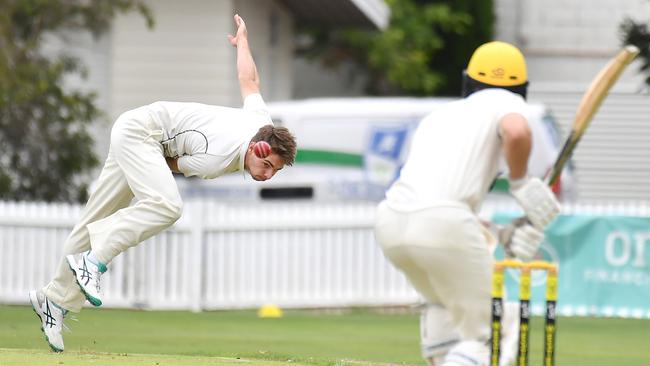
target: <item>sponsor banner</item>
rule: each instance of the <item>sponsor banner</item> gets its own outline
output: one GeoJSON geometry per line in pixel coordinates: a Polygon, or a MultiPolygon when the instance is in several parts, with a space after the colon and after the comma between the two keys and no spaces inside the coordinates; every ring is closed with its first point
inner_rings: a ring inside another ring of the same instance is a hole
{"type": "MultiPolygon", "coordinates": [[[[558,217],[546,230],[545,239],[537,259],[552,261],[559,264],[559,275],[558,312],[562,315],[650,318],[650,217],[579,215],[567,215],[558,217]]],[[[546,278],[544,271],[534,271],[532,280],[533,290],[533,314],[543,314],[546,278]]],[[[516,270],[507,270],[507,291],[509,300],[516,300],[518,291],[518,275],[516,270]]],[[[511,214],[500,213],[494,216],[494,221],[503,224],[515,217],[511,214]]],[[[499,249],[495,255],[499,258],[503,258],[503,252],[499,249]]]]}
{"type": "Polygon", "coordinates": [[[372,126],[370,130],[369,139],[366,150],[364,154],[364,164],[367,180],[372,183],[387,187],[398,177],[399,171],[403,163],[403,153],[410,130],[410,126],[406,124],[391,126],[372,126]]]}

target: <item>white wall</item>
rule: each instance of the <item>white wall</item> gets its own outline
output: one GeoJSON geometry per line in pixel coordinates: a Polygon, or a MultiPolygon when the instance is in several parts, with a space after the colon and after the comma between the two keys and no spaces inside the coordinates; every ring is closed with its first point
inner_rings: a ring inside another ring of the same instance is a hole
{"type": "Polygon", "coordinates": [[[260,76],[260,83],[262,94],[267,101],[288,99],[292,97],[293,84],[292,67],[294,40],[293,17],[282,5],[272,1],[246,0],[234,0],[233,13],[238,13],[245,19],[249,32],[249,38],[253,54],[260,76]]]}
{"type": "Polygon", "coordinates": [[[170,0],[148,1],[156,23],[154,30],[147,29],[140,14],[132,13],[117,18],[113,26],[111,52],[111,83],[110,87],[111,113],[114,117],[127,110],[159,100],[190,101],[214,104],[231,104],[238,93],[236,89],[235,54],[234,50],[229,44],[226,36],[233,28],[231,16],[232,8],[231,1],[215,1],[193,0],[180,1],[170,0]]]}
{"type": "MultiPolygon", "coordinates": [[[[621,44],[619,26],[623,19],[627,17],[642,21],[650,22],[650,0],[592,0],[588,1],[576,0],[495,0],[496,22],[496,38],[515,43],[523,49],[527,58],[531,80],[531,89],[540,88],[581,88],[619,48],[621,44]]],[[[629,90],[637,86],[640,79],[635,76],[634,67],[626,73],[617,87],[629,90]]]]}
{"type": "MultiPolygon", "coordinates": [[[[525,0],[496,0],[497,21],[496,38],[515,43],[520,46],[526,56],[531,84],[529,92],[531,100],[542,102],[550,107],[563,129],[568,133],[581,97],[595,75],[621,47],[619,25],[626,16],[639,21],[650,22],[650,1],[644,0],[619,1],[615,0],[549,0],[545,1],[525,0]]],[[[647,143],[650,136],[650,96],[637,93],[643,88],[642,76],[638,72],[639,62],[629,66],[604,102],[574,154],[574,162],[577,169],[578,197],[581,201],[650,200],[650,170],[647,163],[650,159],[650,148],[647,143]]]]}

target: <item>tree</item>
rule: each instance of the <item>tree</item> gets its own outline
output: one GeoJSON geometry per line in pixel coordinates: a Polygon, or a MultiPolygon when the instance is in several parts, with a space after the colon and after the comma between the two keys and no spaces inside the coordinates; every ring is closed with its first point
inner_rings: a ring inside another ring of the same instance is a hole
{"type": "Polygon", "coordinates": [[[299,49],[299,53],[309,58],[319,57],[326,66],[335,66],[344,61],[351,61],[358,66],[358,70],[365,73],[368,79],[367,92],[374,95],[408,94],[413,95],[452,94],[458,95],[460,91],[460,76],[473,50],[479,45],[491,39],[493,19],[492,1],[452,0],[439,1],[423,0],[385,0],[391,9],[391,19],[388,27],[385,31],[303,29],[305,33],[311,36],[313,42],[306,47],[299,49]]]}
{"type": "Polygon", "coordinates": [[[460,96],[461,92],[462,72],[466,67],[472,54],[477,47],[493,39],[494,13],[492,1],[458,0],[439,0],[438,3],[445,3],[454,11],[468,14],[472,24],[461,32],[449,32],[442,29],[440,33],[444,43],[444,50],[436,57],[432,57],[428,68],[439,71],[445,77],[436,92],[443,95],[454,96],[460,96]]]}
{"type": "Polygon", "coordinates": [[[645,82],[650,87],[650,27],[648,24],[638,23],[630,18],[626,18],[622,23],[620,27],[622,39],[624,45],[631,44],[636,46],[639,48],[640,52],[637,57],[642,60],[642,64],[639,70],[646,75],[645,82]]]}
{"type": "Polygon", "coordinates": [[[87,197],[87,184],[83,178],[98,162],[92,150],[93,142],[87,130],[88,125],[102,115],[95,105],[95,94],[66,89],[63,85],[65,77],[74,74],[85,75],[85,70],[78,60],[64,53],[54,57],[45,55],[42,50],[44,37],[63,31],[89,31],[97,37],[105,31],[116,14],[136,10],[146,18],[149,26],[154,24],[148,8],[139,0],[1,0],[0,25],[0,145],[2,149],[0,157],[0,199],[60,201],[84,201],[87,197]]]}

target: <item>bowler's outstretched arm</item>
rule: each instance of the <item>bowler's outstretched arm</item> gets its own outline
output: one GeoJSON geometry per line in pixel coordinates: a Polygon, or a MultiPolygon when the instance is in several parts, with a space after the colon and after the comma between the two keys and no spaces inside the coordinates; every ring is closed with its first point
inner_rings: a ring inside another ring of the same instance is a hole
{"type": "Polygon", "coordinates": [[[235,35],[228,35],[228,39],[233,46],[237,48],[237,67],[238,77],[242,98],[245,99],[249,94],[259,93],[259,76],[249,46],[247,36],[247,30],[245,22],[239,15],[235,15],[234,20],[237,27],[237,31],[235,35]]]}

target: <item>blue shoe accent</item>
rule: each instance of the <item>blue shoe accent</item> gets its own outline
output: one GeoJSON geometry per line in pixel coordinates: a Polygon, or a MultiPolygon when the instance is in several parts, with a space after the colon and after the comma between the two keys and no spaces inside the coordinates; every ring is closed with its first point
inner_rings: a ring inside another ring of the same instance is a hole
{"type": "Polygon", "coordinates": [[[86,257],[88,261],[96,265],[101,273],[105,273],[107,271],[107,267],[104,263],[97,261],[96,262],[90,259],[89,255],[91,251],[89,250],[86,254],[85,259],[86,257]]]}

